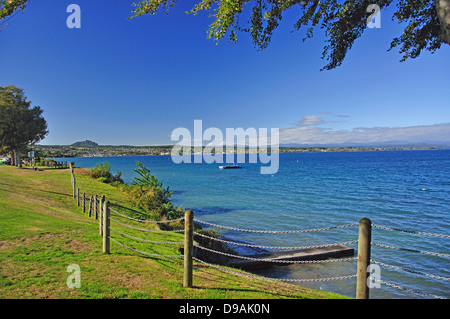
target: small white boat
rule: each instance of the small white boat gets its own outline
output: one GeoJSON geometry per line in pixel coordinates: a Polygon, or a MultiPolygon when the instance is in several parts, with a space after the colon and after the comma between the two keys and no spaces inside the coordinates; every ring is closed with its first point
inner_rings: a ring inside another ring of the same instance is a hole
{"type": "Polygon", "coordinates": [[[219,169],[238,169],[242,168],[242,166],[234,165],[228,165],[226,166],[219,166],[219,169]]]}

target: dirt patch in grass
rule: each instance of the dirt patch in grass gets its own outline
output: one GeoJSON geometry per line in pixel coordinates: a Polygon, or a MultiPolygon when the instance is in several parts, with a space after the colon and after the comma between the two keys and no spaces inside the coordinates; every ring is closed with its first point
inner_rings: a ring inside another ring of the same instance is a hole
{"type": "Polygon", "coordinates": [[[91,170],[86,168],[74,168],[74,173],[77,177],[77,175],[88,176],[90,177],[91,175],[91,170]]]}
{"type": "MultiPolygon", "coordinates": [[[[96,250],[89,242],[84,242],[73,238],[81,235],[79,234],[81,233],[73,231],[74,232],[58,233],[45,233],[35,236],[26,237],[13,240],[6,240],[0,241],[0,250],[5,250],[12,249],[18,247],[31,248],[31,246],[39,242],[41,247],[45,244],[57,246],[62,249],[74,252],[89,251],[96,250]]],[[[28,229],[29,230],[42,230],[38,228],[28,229]]]]}
{"type": "Polygon", "coordinates": [[[71,231],[63,233],[47,233],[10,240],[6,240],[0,241],[0,258],[2,261],[0,265],[0,294],[1,298],[7,298],[17,296],[21,298],[54,298],[69,297],[73,295],[79,295],[81,292],[74,292],[67,288],[66,281],[68,274],[66,271],[67,266],[74,263],[78,263],[86,265],[90,264],[90,258],[95,258],[95,253],[96,247],[92,247],[92,243],[85,241],[81,238],[82,233],[78,231],[71,231]]]}

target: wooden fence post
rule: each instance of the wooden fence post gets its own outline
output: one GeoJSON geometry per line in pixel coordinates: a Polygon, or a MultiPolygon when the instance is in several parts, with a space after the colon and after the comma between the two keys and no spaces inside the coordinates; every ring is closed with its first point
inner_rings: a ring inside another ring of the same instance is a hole
{"type": "Polygon", "coordinates": [[[89,209],[88,216],[91,217],[92,213],[92,208],[93,196],[90,196],[89,209]]]}
{"type": "Polygon", "coordinates": [[[87,194],[83,193],[82,208],[82,212],[85,213],[86,211],[86,195],[87,194]]]}
{"type": "Polygon", "coordinates": [[[100,202],[99,220],[99,235],[102,236],[103,236],[103,218],[104,210],[105,196],[103,195],[100,202]]]}
{"type": "Polygon", "coordinates": [[[81,189],[77,188],[77,205],[79,208],[80,204],[80,190],[81,189]]]}
{"type": "Polygon", "coordinates": [[[73,180],[72,178],[73,184],[73,198],[76,198],[76,180],[74,174],[73,176],[73,180]]]}
{"type": "Polygon", "coordinates": [[[193,225],[194,227],[193,218],[194,213],[190,210],[185,211],[185,228],[184,251],[184,272],[183,287],[188,288],[192,288],[193,266],[193,225]]]}
{"type": "Polygon", "coordinates": [[[370,275],[368,268],[370,264],[371,244],[371,231],[372,225],[371,220],[367,218],[360,219],[359,226],[358,253],[357,274],[356,299],[369,299],[369,286],[367,282],[370,275]]]}
{"type": "Polygon", "coordinates": [[[110,218],[109,220],[110,214],[110,210],[109,205],[110,205],[109,201],[105,201],[103,208],[103,252],[109,255],[110,251],[110,227],[109,229],[110,222],[110,218]]]}
{"type": "MultiPolygon", "coordinates": [[[[71,179],[73,190],[73,198],[76,198],[76,182],[74,174],[72,165],[71,164],[70,162],[70,169],[71,179]]],[[[47,165],[50,165],[48,162],[47,165]]],[[[45,165],[45,162],[44,163],[45,165]]]]}
{"type": "Polygon", "coordinates": [[[98,197],[96,194],[94,197],[94,214],[96,221],[98,218],[98,197]]]}

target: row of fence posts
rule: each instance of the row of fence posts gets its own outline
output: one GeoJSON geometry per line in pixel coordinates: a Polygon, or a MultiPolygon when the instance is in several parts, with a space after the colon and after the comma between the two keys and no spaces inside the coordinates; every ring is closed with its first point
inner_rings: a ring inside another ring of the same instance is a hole
{"type": "Polygon", "coordinates": [[[103,204],[105,201],[105,197],[104,195],[100,197],[96,195],[92,196],[89,197],[89,203],[87,198],[85,193],[81,194],[79,188],[77,188],[75,197],[77,201],[77,205],[78,207],[82,206],[82,212],[86,214],[86,210],[88,211],[87,213],[90,218],[93,214],[96,220],[100,218],[102,210],[103,210],[103,204]],[[88,209],[86,209],[86,204],[88,201],[88,209]]]}
{"type": "Polygon", "coordinates": [[[71,163],[69,160],[69,165],[65,162],[60,161],[60,162],[52,160],[45,160],[38,163],[42,165],[43,166],[57,168],[64,168],[71,167],[71,163]]]}
{"type": "MultiPolygon", "coordinates": [[[[103,245],[103,251],[106,255],[110,253],[110,203],[106,199],[104,195],[99,198],[96,194],[95,196],[90,196],[89,205],[88,216],[90,217],[94,214],[95,219],[99,221],[99,235],[102,236],[103,245]]],[[[73,167],[71,163],[69,163],[69,166],[73,191],[73,197],[76,199],[78,207],[82,206],[82,212],[86,214],[86,203],[87,199],[85,193],[80,194],[80,188],[76,188],[76,179],[74,173],[73,167]]]]}
{"type": "MultiPolygon", "coordinates": [[[[370,270],[369,270],[371,254],[371,239],[372,225],[371,220],[367,218],[363,218],[359,222],[358,247],[357,266],[356,295],[356,299],[369,299],[369,290],[370,270]]],[[[183,287],[187,288],[191,288],[193,284],[193,254],[194,242],[193,238],[194,228],[194,213],[190,210],[185,211],[184,253],[184,264],[183,287]]],[[[91,196],[89,207],[89,216],[91,216],[92,201],[95,203],[95,218],[99,220],[99,235],[102,236],[102,249],[104,254],[110,254],[110,202],[105,199],[105,196],[102,196],[100,202],[100,209],[98,209],[98,203],[97,194],[93,197],[91,196]]],[[[77,205],[80,206],[80,190],[76,186],[76,181],[71,163],[69,166],[71,172],[74,198],[77,198],[77,205]]],[[[86,198],[83,192],[83,214],[86,210],[85,204],[86,198]]]]}

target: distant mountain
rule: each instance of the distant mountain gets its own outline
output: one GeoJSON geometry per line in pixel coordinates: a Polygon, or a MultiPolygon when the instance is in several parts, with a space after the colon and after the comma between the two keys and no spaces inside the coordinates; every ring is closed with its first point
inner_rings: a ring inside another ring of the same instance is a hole
{"type": "Polygon", "coordinates": [[[72,144],[71,146],[76,147],[96,147],[100,146],[98,144],[94,142],[89,140],[84,140],[86,141],[77,142],[72,144]]]}

